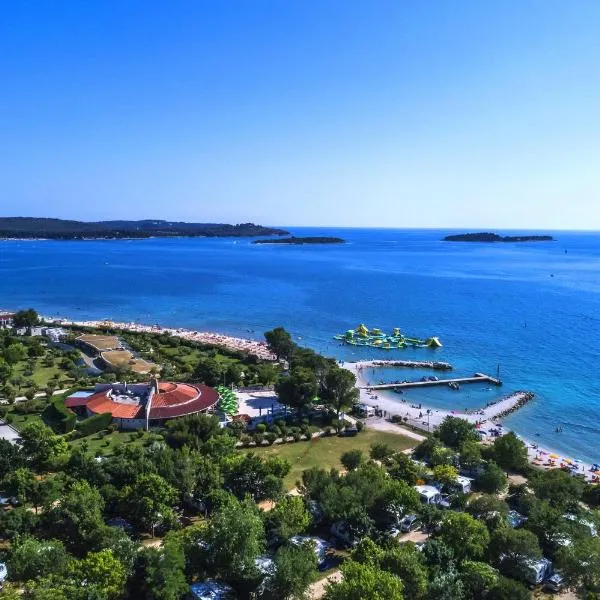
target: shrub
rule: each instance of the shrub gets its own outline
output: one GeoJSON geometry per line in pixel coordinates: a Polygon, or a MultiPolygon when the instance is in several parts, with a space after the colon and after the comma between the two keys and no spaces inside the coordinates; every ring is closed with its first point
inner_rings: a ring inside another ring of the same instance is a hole
{"type": "Polygon", "coordinates": [[[264,434],[259,432],[257,433],[255,433],[253,437],[256,444],[258,446],[262,445],[262,444],[264,440],[264,434]]]}
{"type": "Polygon", "coordinates": [[[301,441],[302,437],[301,433],[299,432],[297,432],[293,434],[293,438],[295,442],[297,442],[301,441]]]}
{"type": "Polygon", "coordinates": [[[356,422],[356,427],[359,432],[363,430],[364,428],[364,424],[362,421],[358,420],[356,422]]]}
{"type": "Polygon", "coordinates": [[[273,445],[275,441],[278,437],[274,432],[269,432],[265,434],[265,438],[269,445],[273,445]]]}
{"type": "Polygon", "coordinates": [[[112,420],[112,415],[109,413],[102,413],[88,418],[80,422],[76,427],[83,436],[87,436],[105,429],[109,426],[112,420]]]}
{"type": "Polygon", "coordinates": [[[361,451],[357,449],[353,449],[343,453],[340,460],[343,466],[349,471],[356,469],[361,464],[363,459],[363,455],[361,451]]]}
{"type": "Polygon", "coordinates": [[[242,433],[239,438],[240,442],[245,446],[248,446],[252,440],[252,437],[249,435],[245,433],[242,433]]]}
{"type": "Polygon", "coordinates": [[[42,414],[42,418],[53,425],[56,430],[61,433],[68,433],[74,430],[76,423],[76,415],[70,409],[65,406],[64,398],[59,397],[50,402],[45,408],[42,414]]]}
{"type": "Polygon", "coordinates": [[[255,428],[258,433],[265,433],[267,426],[265,423],[258,423],[255,428]]]}

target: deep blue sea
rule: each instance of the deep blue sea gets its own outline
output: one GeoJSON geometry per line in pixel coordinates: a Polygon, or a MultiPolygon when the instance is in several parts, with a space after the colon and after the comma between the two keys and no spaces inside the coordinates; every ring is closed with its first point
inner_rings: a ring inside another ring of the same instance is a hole
{"type": "MultiPolygon", "coordinates": [[[[407,397],[441,407],[466,408],[485,404],[489,399],[520,389],[535,391],[537,398],[505,423],[521,434],[567,454],[600,462],[600,233],[554,232],[555,243],[483,244],[441,242],[447,231],[417,230],[293,228],[297,235],[337,235],[349,242],[338,246],[251,245],[249,240],[217,239],[156,239],[132,241],[0,241],[0,308],[34,307],[43,314],[66,316],[76,319],[105,318],[218,331],[260,339],[262,332],[280,324],[287,327],[300,342],[337,358],[435,358],[453,363],[456,374],[470,375],[478,370],[495,375],[499,364],[503,388],[463,387],[459,393],[443,388],[411,392],[407,397]],[[398,325],[404,333],[420,337],[439,336],[444,346],[438,350],[412,349],[387,352],[339,345],[332,336],[362,323],[388,330],[398,325]],[[559,424],[564,432],[554,433],[559,424]]],[[[375,379],[419,377],[418,371],[373,374],[375,379]]]]}

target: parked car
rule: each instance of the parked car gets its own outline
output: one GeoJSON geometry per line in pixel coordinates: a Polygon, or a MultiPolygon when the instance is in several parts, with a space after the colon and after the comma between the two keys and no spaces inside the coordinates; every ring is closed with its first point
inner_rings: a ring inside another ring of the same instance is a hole
{"type": "Polygon", "coordinates": [[[559,593],[564,587],[564,580],[562,576],[558,573],[554,573],[554,574],[550,576],[547,580],[544,585],[545,590],[549,591],[553,593],[559,593]]]}
{"type": "Polygon", "coordinates": [[[420,528],[422,524],[417,515],[413,514],[409,514],[402,519],[400,523],[400,530],[404,533],[408,533],[416,530],[420,528]]]}

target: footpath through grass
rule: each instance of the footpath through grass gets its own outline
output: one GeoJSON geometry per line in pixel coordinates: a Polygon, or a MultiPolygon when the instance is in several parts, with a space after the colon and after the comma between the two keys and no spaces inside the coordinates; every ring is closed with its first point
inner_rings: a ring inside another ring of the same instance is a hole
{"type": "Polygon", "coordinates": [[[291,469],[284,482],[287,489],[293,488],[300,479],[302,471],[315,467],[323,468],[327,470],[334,468],[341,469],[340,457],[345,451],[357,449],[361,450],[367,459],[371,445],[375,443],[385,443],[397,450],[402,450],[413,447],[418,443],[414,439],[390,432],[382,432],[366,429],[354,437],[340,437],[336,436],[315,438],[310,441],[306,441],[253,448],[244,448],[243,452],[255,452],[265,456],[276,456],[286,459],[291,465],[291,469]]]}

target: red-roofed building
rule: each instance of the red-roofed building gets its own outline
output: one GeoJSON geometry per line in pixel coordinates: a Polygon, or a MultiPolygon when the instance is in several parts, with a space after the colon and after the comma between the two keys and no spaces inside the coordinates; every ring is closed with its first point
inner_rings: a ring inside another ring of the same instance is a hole
{"type": "Polygon", "coordinates": [[[170,419],[207,411],[218,403],[218,391],[205,385],[151,381],[146,384],[97,384],[94,393],[85,399],[79,398],[69,398],[66,403],[74,408],[84,405],[88,416],[110,412],[114,421],[121,429],[137,429],[160,425],[170,419]]]}

